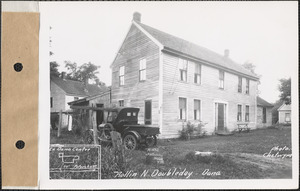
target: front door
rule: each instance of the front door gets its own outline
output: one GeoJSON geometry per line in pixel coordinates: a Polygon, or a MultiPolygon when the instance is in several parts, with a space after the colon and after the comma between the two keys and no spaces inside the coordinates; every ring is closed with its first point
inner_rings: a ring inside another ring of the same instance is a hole
{"type": "Polygon", "coordinates": [[[145,124],[151,124],[152,122],[152,104],[151,100],[146,100],[145,103],[145,112],[144,116],[145,124]]]}
{"type": "Polygon", "coordinates": [[[222,103],[216,103],[215,105],[216,113],[215,111],[216,115],[216,130],[219,131],[223,131],[225,130],[226,122],[226,104],[222,103]]]}

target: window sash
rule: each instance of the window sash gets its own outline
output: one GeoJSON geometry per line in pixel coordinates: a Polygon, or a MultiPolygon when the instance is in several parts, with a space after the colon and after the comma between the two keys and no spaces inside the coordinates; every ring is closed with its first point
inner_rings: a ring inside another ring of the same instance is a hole
{"type": "Polygon", "coordinates": [[[139,70],[140,69],[141,70],[146,69],[146,59],[144,59],[140,60],[139,70]]]}
{"type": "Polygon", "coordinates": [[[186,120],[186,116],[187,104],[187,99],[185,98],[179,98],[179,118],[182,120],[186,120]]]}
{"type": "Polygon", "coordinates": [[[249,79],[247,79],[246,82],[246,94],[249,94],[249,79]]]}
{"type": "Polygon", "coordinates": [[[194,100],[194,120],[200,120],[200,115],[201,101],[199,100],[194,100]]]}
{"type": "Polygon", "coordinates": [[[181,70],[180,68],[180,80],[183,81],[187,81],[187,71],[185,70],[181,70]]]}
{"type": "Polygon", "coordinates": [[[144,70],[140,70],[139,73],[139,80],[141,81],[145,81],[146,79],[146,69],[142,69],[144,70]]]}
{"type": "Polygon", "coordinates": [[[119,105],[120,107],[124,107],[124,100],[119,100],[119,105]]]}
{"type": "Polygon", "coordinates": [[[119,76],[119,85],[124,85],[124,74],[123,76],[119,76]]]}
{"type": "Polygon", "coordinates": [[[186,60],[179,58],[178,62],[179,66],[179,69],[186,70],[187,70],[187,60],[186,60]]]}
{"type": "Polygon", "coordinates": [[[286,122],[290,122],[291,121],[291,117],[290,113],[285,113],[285,120],[286,122]]]}
{"type": "Polygon", "coordinates": [[[224,89],[224,74],[225,76],[224,71],[219,70],[219,88],[224,89]]]}
{"type": "Polygon", "coordinates": [[[245,117],[245,121],[249,122],[249,108],[250,110],[249,106],[246,106],[245,117]]]}
{"type": "Polygon", "coordinates": [[[242,78],[240,77],[238,77],[238,92],[241,93],[242,91],[242,78]]]}
{"type": "Polygon", "coordinates": [[[194,79],[194,83],[199,84],[201,83],[201,78],[200,74],[196,73],[195,72],[194,79]]]}
{"type": "Polygon", "coordinates": [[[240,105],[238,105],[237,119],[237,121],[242,121],[242,106],[240,105]]]}
{"type": "Polygon", "coordinates": [[[119,76],[123,76],[125,72],[125,67],[123,66],[122,65],[119,69],[119,76]]]}

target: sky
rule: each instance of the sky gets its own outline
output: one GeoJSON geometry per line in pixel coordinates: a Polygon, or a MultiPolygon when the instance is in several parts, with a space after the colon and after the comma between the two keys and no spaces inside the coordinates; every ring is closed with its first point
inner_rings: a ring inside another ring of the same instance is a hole
{"type": "Polygon", "coordinates": [[[52,28],[47,30],[52,41],[50,50],[55,54],[48,59],[60,63],[59,71],[64,71],[64,61],[70,61],[79,64],[90,62],[100,66],[99,73],[99,79],[109,85],[111,84],[111,72],[110,67],[130,27],[133,13],[137,11],[141,13],[141,22],[152,27],[184,39],[223,55],[225,49],[230,49],[230,58],[241,65],[247,61],[256,65],[255,72],[261,76],[259,88],[261,97],[271,103],[278,100],[279,93],[278,89],[279,79],[291,77],[298,69],[298,2],[254,2],[40,2],[41,22],[41,27],[52,28]]]}

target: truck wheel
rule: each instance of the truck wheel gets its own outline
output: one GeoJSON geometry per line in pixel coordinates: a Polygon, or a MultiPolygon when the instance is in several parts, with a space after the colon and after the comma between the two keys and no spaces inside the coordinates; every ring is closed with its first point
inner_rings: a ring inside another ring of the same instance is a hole
{"type": "Polygon", "coordinates": [[[152,147],[156,145],[157,141],[157,140],[156,136],[150,136],[146,138],[146,146],[148,147],[152,147]]]}
{"type": "Polygon", "coordinates": [[[135,136],[130,134],[129,134],[125,136],[124,139],[124,145],[126,149],[131,150],[135,150],[137,147],[137,140],[135,136]]]}

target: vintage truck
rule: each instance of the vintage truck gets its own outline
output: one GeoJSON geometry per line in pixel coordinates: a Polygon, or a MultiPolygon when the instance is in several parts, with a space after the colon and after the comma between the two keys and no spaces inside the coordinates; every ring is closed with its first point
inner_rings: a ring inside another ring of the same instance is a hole
{"type": "MultiPolygon", "coordinates": [[[[159,127],[155,126],[148,125],[138,124],[138,118],[139,108],[129,107],[121,108],[103,109],[103,123],[97,126],[97,132],[96,132],[98,140],[100,144],[111,143],[111,138],[110,131],[116,131],[120,133],[123,140],[124,145],[126,149],[133,150],[140,146],[140,145],[144,145],[148,147],[152,147],[156,145],[157,141],[157,136],[160,132],[159,131],[159,127]]],[[[85,139],[86,143],[90,144],[94,143],[94,129],[89,129],[85,134],[85,139]]]]}

